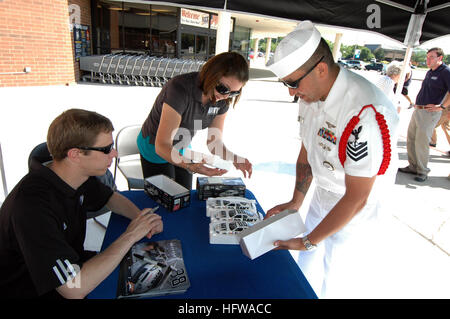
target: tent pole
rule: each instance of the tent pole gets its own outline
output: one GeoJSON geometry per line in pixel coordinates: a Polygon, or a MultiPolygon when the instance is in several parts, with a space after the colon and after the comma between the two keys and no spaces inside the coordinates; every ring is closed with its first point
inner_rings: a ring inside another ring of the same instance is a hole
{"type": "Polygon", "coordinates": [[[400,102],[400,96],[403,89],[404,84],[406,76],[406,70],[408,69],[413,49],[412,45],[408,45],[407,49],[406,50],[405,57],[403,61],[402,69],[399,80],[398,79],[397,87],[395,95],[395,106],[398,107],[400,102]]]}
{"type": "Polygon", "coordinates": [[[339,55],[340,51],[342,35],[344,35],[341,33],[336,33],[335,38],[334,44],[333,46],[333,50],[332,54],[333,54],[334,61],[337,62],[340,57],[339,55]]]}

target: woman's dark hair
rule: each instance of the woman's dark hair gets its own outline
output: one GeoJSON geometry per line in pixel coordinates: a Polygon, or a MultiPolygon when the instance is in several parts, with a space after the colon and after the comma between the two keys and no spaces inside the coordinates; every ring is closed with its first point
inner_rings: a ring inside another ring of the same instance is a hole
{"type": "MultiPolygon", "coordinates": [[[[200,83],[200,87],[206,96],[212,96],[213,101],[215,103],[214,90],[222,77],[234,77],[245,85],[249,78],[249,68],[246,59],[241,54],[234,52],[224,52],[213,57],[204,64],[199,74],[200,83]]],[[[238,102],[240,95],[234,99],[233,107],[238,102]]],[[[233,98],[228,98],[225,102],[229,105],[233,98]]]]}

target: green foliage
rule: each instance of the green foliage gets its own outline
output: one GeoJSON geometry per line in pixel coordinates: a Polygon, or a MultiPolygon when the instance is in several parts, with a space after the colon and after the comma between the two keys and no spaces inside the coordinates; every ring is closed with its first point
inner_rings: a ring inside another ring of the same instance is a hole
{"type": "Polygon", "coordinates": [[[426,66],[426,58],[427,52],[424,50],[420,49],[418,50],[414,50],[411,56],[411,61],[414,65],[421,66],[426,66]]]}
{"type": "Polygon", "coordinates": [[[359,59],[360,60],[368,62],[369,61],[375,57],[373,53],[366,47],[364,47],[356,45],[348,45],[350,46],[345,45],[341,45],[340,51],[342,55],[342,59],[353,59],[355,55],[355,51],[356,49],[360,50],[360,54],[359,59]]]}
{"type": "Polygon", "coordinates": [[[379,47],[380,48],[375,49],[373,53],[374,53],[374,55],[377,60],[377,61],[381,61],[385,59],[385,52],[383,48],[379,47]]]}
{"type": "Polygon", "coordinates": [[[450,63],[450,54],[446,54],[448,55],[445,55],[443,60],[445,64],[449,65],[450,63]]]}

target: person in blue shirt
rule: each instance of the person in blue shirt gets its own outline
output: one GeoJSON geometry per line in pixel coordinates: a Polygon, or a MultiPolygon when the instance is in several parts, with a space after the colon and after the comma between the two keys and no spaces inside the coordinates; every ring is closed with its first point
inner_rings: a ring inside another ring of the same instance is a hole
{"type": "Polygon", "coordinates": [[[426,75],[416,99],[415,109],[413,113],[408,127],[407,138],[407,150],[409,166],[402,168],[398,170],[403,173],[415,174],[415,180],[419,182],[424,182],[427,178],[430,169],[427,167],[429,158],[429,144],[432,137],[433,131],[442,115],[442,111],[447,109],[450,104],[450,68],[443,63],[444,51],[440,48],[436,47],[428,50],[426,63],[430,69],[426,75]]]}

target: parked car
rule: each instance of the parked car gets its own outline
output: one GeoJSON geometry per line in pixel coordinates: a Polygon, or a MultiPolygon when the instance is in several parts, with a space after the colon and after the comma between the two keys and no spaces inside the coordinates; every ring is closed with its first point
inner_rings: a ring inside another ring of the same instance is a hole
{"type": "Polygon", "coordinates": [[[383,67],[384,67],[383,63],[378,63],[372,62],[369,64],[365,65],[365,69],[368,70],[374,70],[379,72],[383,71],[383,67]]]}
{"type": "Polygon", "coordinates": [[[358,60],[350,60],[346,62],[348,66],[347,67],[351,69],[356,69],[361,70],[362,68],[361,62],[358,60]]]}
{"type": "Polygon", "coordinates": [[[346,62],[347,61],[339,60],[337,62],[339,65],[344,67],[347,68],[348,66],[346,62]]]}
{"type": "Polygon", "coordinates": [[[362,66],[361,61],[357,60],[348,60],[346,61],[347,67],[347,68],[354,69],[362,70],[362,66]]]}

